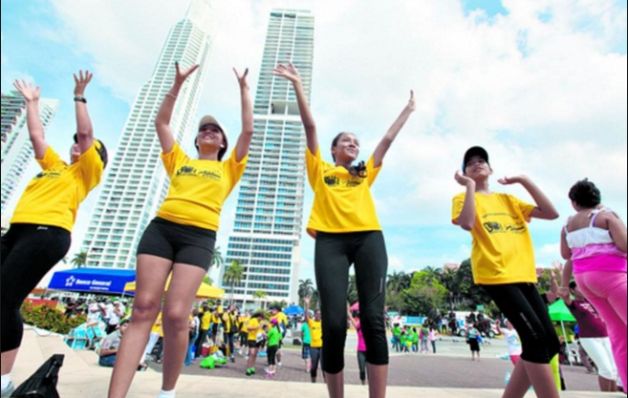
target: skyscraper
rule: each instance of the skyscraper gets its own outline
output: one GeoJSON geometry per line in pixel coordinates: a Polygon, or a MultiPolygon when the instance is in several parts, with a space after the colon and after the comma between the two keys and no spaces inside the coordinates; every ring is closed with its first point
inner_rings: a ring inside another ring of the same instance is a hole
{"type": "MultiPolygon", "coordinates": [[[[271,11],[254,107],[254,121],[255,133],[251,144],[247,168],[241,181],[233,233],[229,238],[225,266],[229,266],[235,259],[245,268],[244,279],[234,287],[234,298],[239,301],[252,301],[252,294],[262,290],[270,301],[278,300],[295,301],[299,268],[303,202],[305,138],[292,85],[287,80],[273,76],[272,71],[277,63],[291,61],[300,71],[306,96],[310,96],[313,56],[314,18],[309,11],[280,9],[271,11]]],[[[224,268],[220,278],[228,292],[230,287],[224,280],[224,268]]]]}
{"type": "MultiPolygon", "coordinates": [[[[1,210],[3,217],[10,217],[11,207],[17,203],[15,194],[19,195],[22,192],[15,192],[30,162],[35,158],[26,123],[26,107],[25,102],[21,94],[14,92],[10,93],[1,95],[1,139],[2,143],[1,156],[1,210]]],[[[40,108],[40,119],[45,129],[49,125],[55,114],[58,104],[58,100],[41,98],[39,102],[40,108]]]]}
{"type": "Polygon", "coordinates": [[[167,178],[160,161],[161,148],[154,127],[154,121],[164,96],[172,86],[175,73],[174,62],[178,61],[183,69],[197,63],[201,67],[189,77],[179,93],[170,124],[178,142],[191,142],[190,123],[198,104],[200,87],[204,77],[210,43],[208,33],[204,30],[208,25],[210,8],[206,0],[192,0],[185,17],[171,28],[152,75],[140,90],[123,129],[118,147],[107,174],[83,243],[82,249],[87,251],[87,266],[114,268],[135,268],[135,250],[145,228],[165,196],[168,187],[167,178]]]}

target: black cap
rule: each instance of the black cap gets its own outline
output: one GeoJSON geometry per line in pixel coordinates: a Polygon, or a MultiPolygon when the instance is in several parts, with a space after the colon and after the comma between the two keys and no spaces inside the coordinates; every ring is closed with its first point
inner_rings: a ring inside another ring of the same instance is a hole
{"type": "Polygon", "coordinates": [[[483,148],[479,146],[474,146],[470,148],[465,152],[462,165],[462,168],[463,174],[467,164],[472,157],[477,156],[481,157],[483,159],[488,163],[489,163],[490,165],[488,152],[483,148]]]}

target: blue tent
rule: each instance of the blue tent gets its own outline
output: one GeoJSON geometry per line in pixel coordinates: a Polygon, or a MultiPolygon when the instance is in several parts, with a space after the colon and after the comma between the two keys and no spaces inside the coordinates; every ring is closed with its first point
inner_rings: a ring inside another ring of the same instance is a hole
{"type": "Polygon", "coordinates": [[[124,294],[125,283],[136,280],[135,270],[119,269],[91,268],[79,268],[77,269],[67,270],[55,272],[48,286],[48,289],[55,290],[61,290],[77,292],[85,292],[103,294],[124,294]]]}
{"type": "Polygon", "coordinates": [[[290,305],[283,310],[284,314],[289,316],[296,315],[302,315],[304,312],[303,308],[297,305],[290,305]]]}

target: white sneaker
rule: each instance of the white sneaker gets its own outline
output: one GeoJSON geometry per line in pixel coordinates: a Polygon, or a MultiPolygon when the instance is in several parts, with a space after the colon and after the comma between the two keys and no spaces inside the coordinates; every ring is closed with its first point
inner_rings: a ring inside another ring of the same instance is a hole
{"type": "Polygon", "coordinates": [[[0,396],[1,398],[10,397],[11,395],[15,390],[15,386],[11,380],[8,385],[3,389],[2,390],[0,396]]]}
{"type": "Polygon", "coordinates": [[[282,362],[277,362],[277,366],[280,367],[282,367],[282,362]]]}

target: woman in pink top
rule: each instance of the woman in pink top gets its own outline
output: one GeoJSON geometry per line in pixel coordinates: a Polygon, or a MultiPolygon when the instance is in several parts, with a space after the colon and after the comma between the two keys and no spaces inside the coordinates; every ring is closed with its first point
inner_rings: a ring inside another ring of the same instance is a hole
{"type": "Polygon", "coordinates": [[[362,385],[366,385],[366,344],[363,335],[360,323],[359,312],[359,303],[357,302],[350,307],[349,306],[348,316],[352,324],[356,331],[357,335],[357,355],[359,370],[360,378],[362,385]]]}
{"type": "Polygon", "coordinates": [[[591,182],[586,179],[576,182],[569,192],[569,197],[577,213],[570,217],[561,235],[561,253],[564,258],[571,261],[564,267],[561,295],[567,294],[566,290],[573,272],[577,285],[586,298],[595,308],[605,322],[612,345],[613,354],[623,386],[628,386],[627,375],[627,267],[626,257],[627,243],[627,234],[626,227],[620,218],[613,212],[601,206],[601,195],[599,189],[591,182]]]}

